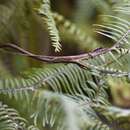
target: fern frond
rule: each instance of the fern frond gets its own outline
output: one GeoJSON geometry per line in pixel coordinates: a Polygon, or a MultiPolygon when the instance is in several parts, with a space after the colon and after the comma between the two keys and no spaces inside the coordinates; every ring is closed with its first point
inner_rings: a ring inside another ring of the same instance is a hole
{"type": "Polygon", "coordinates": [[[129,72],[125,71],[127,72],[123,72],[123,71],[112,68],[107,67],[103,67],[91,65],[90,64],[87,66],[91,66],[90,67],[94,72],[94,69],[105,75],[109,75],[115,77],[124,77],[129,75],[129,72]]]}
{"type": "Polygon", "coordinates": [[[25,119],[19,116],[18,112],[14,109],[10,108],[6,105],[3,105],[1,102],[0,107],[0,129],[3,130],[14,130],[21,129],[25,129],[25,124],[27,123],[25,119]]]}
{"type": "MultiPolygon", "coordinates": [[[[96,93],[98,89],[101,89],[98,86],[98,82],[100,82],[100,80],[98,80],[100,77],[101,76],[95,73],[94,72],[91,76],[91,72],[90,72],[79,67],[76,65],[70,64],[66,66],[64,66],[64,65],[60,67],[58,66],[48,69],[41,69],[34,71],[34,69],[32,75],[30,72],[29,77],[29,79],[33,81],[38,81],[36,82],[42,83],[43,86],[47,86],[51,89],[56,92],[65,93],[72,94],[70,95],[82,94],[87,96],[91,98],[92,99],[94,98],[96,93]]],[[[103,85],[102,88],[103,90],[103,85]]]]}
{"type": "Polygon", "coordinates": [[[126,14],[124,15],[129,15],[130,13],[130,2],[128,1],[124,2],[118,4],[114,7],[114,11],[115,11],[119,13],[126,14]]]}
{"type": "Polygon", "coordinates": [[[101,77],[100,73],[92,71],[92,72],[85,69],[83,69],[76,65],[71,64],[67,65],[60,65],[60,68],[59,65],[58,65],[45,69],[44,68],[34,69],[27,74],[26,73],[25,78],[18,79],[20,78],[9,79],[3,80],[1,80],[0,88],[1,86],[0,92],[3,93],[8,94],[10,98],[14,97],[18,100],[19,99],[26,99],[29,103],[29,92],[27,91],[35,91],[40,88],[47,89],[49,89],[55,92],[63,93],[67,93],[73,95],[78,95],[76,94],[85,95],[88,97],[92,100],[98,99],[97,100],[97,101],[102,103],[105,104],[107,103],[107,95],[105,91],[106,87],[104,84],[104,79],[102,78],[101,77]]]}
{"type": "Polygon", "coordinates": [[[59,52],[61,50],[61,46],[60,41],[59,33],[56,26],[55,21],[52,14],[50,4],[50,0],[43,0],[43,2],[39,10],[38,11],[41,17],[45,22],[47,26],[49,33],[52,43],[52,45],[55,49],[56,52],[59,52]]]}
{"type": "Polygon", "coordinates": [[[32,87],[27,88],[26,89],[27,83],[29,87],[29,82],[28,82],[25,80],[21,78],[9,78],[7,79],[0,80],[0,93],[3,94],[8,95],[10,99],[11,98],[15,98],[17,100],[26,100],[29,104],[30,98],[30,96],[27,90],[31,90],[32,92],[32,87]]]}
{"type": "Polygon", "coordinates": [[[109,66],[112,67],[116,68],[117,69],[121,69],[119,70],[125,71],[129,73],[130,72],[129,65],[129,61],[130,53],[129,49],[123,48],[117,48],[118,51],[117,52],[118,57],[117,58],[118,62],[122,65],[116,64],[116,62],[109,62],[109,66]]]}
{"type": "Polygon", "coordinates": [[[120,45],[129,44],[129,42],[127,38],[128,34],[129,34],[130,24],[128,21],[119,17],[109,15],[105,15],[103,16],[104,20],[106,17],[106,19],[103,25],[94,25],[98,28],[96,28],[96,32],[105,36],[112,39],[113,40],[117,42],[118,40],[118,43],[116,43],[120,45]],[[124,34],[125,34],[126,34],[125,36],[124,34]],[[124,36],[123,38],[123,34],[124,36]],[[119,40],[120,39],[122,40],[119,40]]]}

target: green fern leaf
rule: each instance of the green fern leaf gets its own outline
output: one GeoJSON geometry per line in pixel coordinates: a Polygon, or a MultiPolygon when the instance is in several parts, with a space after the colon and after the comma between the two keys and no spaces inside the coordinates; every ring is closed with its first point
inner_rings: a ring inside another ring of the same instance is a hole
{"type": "Polygon", "coordinates": [[[40,9],[38,10],[40,15],[41,15],[41,17],[45,22],[47,25],[47,26],[49,33],[52,43],[52,45],[55,49],[56,52],[59,52],[61,50],[61,46],[60,41],[59,33],[56,27],[55,21],[52,14],[50,7],[50,1],[48,0],[43,0],[43,3],[40,9]]]}

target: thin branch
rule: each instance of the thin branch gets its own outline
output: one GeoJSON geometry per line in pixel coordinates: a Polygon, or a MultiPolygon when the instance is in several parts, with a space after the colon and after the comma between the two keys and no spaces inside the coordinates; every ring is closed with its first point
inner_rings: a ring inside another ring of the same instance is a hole
{"type": "MultiPolygon", "coordinates": [[[[129,29],[119,40],[119,41],[112,46],[113,47],[107,48],[98,48],[90,52],[82,54],[69,56],[51,56],[37,55],[30,52],[14,44],[10,44],[10,43],[8,44],[0,45],[0,49],[5,49],[9,48],[14,49],[19,52],[17,54],[26,56],[34,59],[37,60],[44,62],[51,63],[73,63],[78,65],[83,68],[93,69],[92,68],[93,65],[92,65],[85,63],[85,64],[82,62],[80,61],[87,60],[93,58],[94,58],[103,54],[105,54],[111,51],[116,49],[120,49],[120,45],[119,47],[120,42],[124,40],[130,31],[129,29]]],[[[99,69],[99,68],[95,66],[94,65],[94,70],[96,67],[98,71],[99,69]]],[[[102,72],[104,72],[104,68],[103,70],[99,70],[102,72]]],[[[126,72],[125,75],[127,75],[126,72]]],[[[110,73],[111,75],[111,72],[110,73]]]]}
{"type": "Polygon", "coordinates": [[[50,63],[73,63],[80,64],[78,63],[82,60],[86,60],[90,58],[94,58],[95,57],[103,54],[108,52],[112,50],[114,48],[99,48],[93,51],[86,53],[78,55],[66,56],[49,56],[37,55],[30,52],[14,44],[3,44],[5,45],[0,45],[0,48],[3,49],[10,48],[14,49],[20,53],[17,54],[22,55],[22,54],[28,57],[30,57],[37,60],[50,63]]]}
{"type": "Polygon", "coordinates": [[[2,49],[7,48],[11,48],[16,50],[20,53],[17,54],[21,55],[24,54],[25,56],[30,57],[37,60],[50,63],[73,63],[80,64],[78,63],[82,60],[86,60],[90,58],[93,58],[100,55],[104,54],[113,50],[116,48],[120,48],[119,47],[120,42],[124,40],[130,31],[129,29],[112,47],[108,48],[98,48],[90,52],[78,55],[68,56],[49,56],[37,55],[30,52],[14,44],[10,44],[10,43],[8,44],[0,45],[1,50],[2,49]]]}

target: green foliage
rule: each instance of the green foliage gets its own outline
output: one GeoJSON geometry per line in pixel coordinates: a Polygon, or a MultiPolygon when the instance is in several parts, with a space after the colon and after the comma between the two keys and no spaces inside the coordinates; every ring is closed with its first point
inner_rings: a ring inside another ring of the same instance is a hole
{"type": "Polygon", "coordinates": [[[9,107],[7,105],[3,105],[1,102],[0,107],[0,129],[3,130],[11,130],[24,129],[25,128],[26,120],[21,117],[20,116],[16,110],[11,108],[7,108],[9,107]]]}
{"type": "Polygon", "coordinates": [[[39,10],[39,14],[40,14],[47,25],[47,26],[49,33],[52,43],[52,46],[55,47],[55,51],[58,52],[61,50],[61,44],[59,42],[60,40],[59,33],[56,27],[55,20],[54,20],[50,7],[51,9],[50,4],[50,0],[43,0],[43,3],[40,9],[39,10]]]}
{"type": "MultiPolygon", "coordinates": [[[[24,50],[25,53],[21,53],[16,49],[9,52],[33,58],[39,60],[48,62],[51,60],[52,65],[47,64],[37,68],[28,69],[20,74],[16,77],[9,74],[5,79],[1,74],[0,83],[0,129],[3,130],[129,130],[130,116],[130,110],[123,109],[114,106],[109,98],[110,92],[110,78],[121,80],[125,82],[130,79],[129,60],[130,53],[129,44],[129,17],[130,7],[129,9],[130,2],[118,2],[114,4],[114,12],[111,11],[111,7],[108,3],[103,1],[101,2],[95,0],[91,1],[83,2],[76,1],[79,5],[76,13],[75,14],[75,22],[79,18],[82,11],[100,9],[101,6],[108,7],[103,9],[105,13],[110,12],[112,13],[100,16],[101,22],[95,22],[94,28],[96,33],[101,34],[101,42],[93,35],[87,34],[87,31],[83,31],[83,27],[78,23],[79,27],[63,17],[63,16],[53,12],[51,9],[51,2],[48,0],[39,1],[37,6],[35,6],[29,0],[25,0],[20,3],[21,7],[17,12],[13,10],[16,6],[12,3],[1,3],[4,4],[9,4],[8,11],[10,10],[13,12],[8,12],[7,15],[3,15],[2,20],[3,20],[0,24],[0,32],[5,31],[1,34],[0,38],[6,37],[9,30],[13,31],[12,26],[17,22],[19,13],[25,18],[27,18],[28,11],[35,17],[38,19],[38,24],[43,24],[42,28],[47,28],[52,44],[56,52],[61,51],[60,36],[65,42],[67,35],[73,41],[77,41],[77,43],[83,47],[88,46],[87,50],[97,48],[94,50],[87,53],[87,56],[75,60],[74,56],[70,56],[70,62],[65,62],[66,57],[62,57],[58,58],[54,56],[50,57],[48,56],[36,55],[28,52],[24,50]],[[101,44],[102,40],[105,45],[107,41],[111,42],[111,47],[104,48],[98,48],[101,44]],[[82,9],[82,5],[90,3],[92,8],[82,9]],[[10,19],[12,21],[13,25],[8,26],[10,19]],[[26,2],[28,3],[29,7],[25,7],[26,2]],[[24,11],[23,15],[19,12],[24,11]],[[40,60],[44,57],[45,60],[40,60]],[[84,42],[88,44],[83,45],[84,42]],[[60,60],[57,63],[56,60],[60,60]],[[4,26],[7,26],[5,29],[4,26]],[[39,56],[39,58],[35,57],[39,56]]],[[[30,25],[30,20],[25,19],[20,22],[24,21],[26,25],[30,25]]],[[[82,23],[85,23],[84,14],[81,15],[82,23]]],[[[20,26],[18,22],[17,24],[19,28],[23,29],[23,26],[20,26]]],[[[4,12],[6,7],[2,6],[4,12]]],[[[21,1],[16,0],[16,3],[21,1]]],[[[2,69],[4,68],[2,64],[2,69]]]]}

